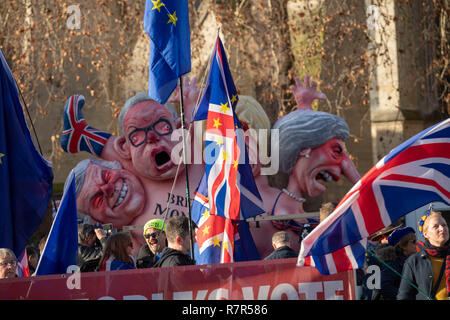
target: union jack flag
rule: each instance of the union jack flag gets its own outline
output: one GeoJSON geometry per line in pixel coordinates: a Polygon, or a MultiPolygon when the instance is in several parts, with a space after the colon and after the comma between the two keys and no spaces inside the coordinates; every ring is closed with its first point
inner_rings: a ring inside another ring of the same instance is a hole
{"type": "Polygon", "coordinates": [[[255,247],[245,219],[261,214],[265,211],[264,207],[253,177],[245,147],[240,147],[244,141],[240,124],[233,107],[237,104],[237,91],[233,82],[224,50],[218,36],[211,61],[210,71],[207,84],[194,120],[201,120],[206,118],[205,172],[197,190],[192,209],[192,217],[199,227],[197,234],[197,242],[200,252],[198,263],[233,262],[236,254],[242,259],[249,256],[255,259],[255,247]],[[247,246],[251,247],[246,254],[236,253],[236,239],[240,239],[240,249],[247,246]],[[218,254],[211,253],[215,248],[218,254]]]}
{"type": "Polygon", "coordinates": [[[63,129],[60,142],[64,151],[70,153],[77,153],[81,151],[86,151],[94,155],[100,156],[102,152],[103,148],[111,134],[103,132],[89,126],[83,116],[81,110],[85,102],[84,95],[73,95],[68,100],[64,108],[63,121],[63,129]]]}
{"type": "Polygon", "coordinates": [[[421,132],[395,148],[381,160],[357,182],[341,201],[331,215],[321,223],[303,240],[298,259],[297,266],[314,266],[323,274],[332,274],[344,271],[363,267],[366,245],[368,236],[389,225],[394,221],[412,211],[434,201],[440,201],[450,205],[450,118],[421,132]]]}

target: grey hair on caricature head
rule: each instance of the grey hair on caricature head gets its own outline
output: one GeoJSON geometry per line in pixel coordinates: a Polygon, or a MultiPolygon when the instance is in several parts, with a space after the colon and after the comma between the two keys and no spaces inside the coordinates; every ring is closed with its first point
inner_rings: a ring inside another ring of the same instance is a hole
{"type": "MultiPolygon", "coordinates": [[[[122,135],[126,134],[124,133],[123,123],[125,116],[130,109],[135,105],[141,102],[145,101],[149,101],[159,103],[147,95],[149,94],[141,92],[133,96],[126,101],[118,117],[118,122],[122,135]]],[[[176,110],[175,106],[169,102],[167,102],[165,106],[168,109],[172,116],[172,120],[176,121],[179,117],[176,110]]]]}
{"type": "MultiPolygon", "coordinates": [[[[81,161],[73,168],[71,173],[73,172],[75,176],[75,184],[76,194],[78,195],[82,188],[84,184],[85,176],[88,165],[92,163],[96,164],[112,169],[123,169],[120,163],[116,161],[107,161],[90,158],[81,161]]],[[[71,174],[69,174],[65,181],[64,188],[64,193],[68,187],[69,182],[71,174]]]]}
{"type": "Polygon", "coordinates": [[[290,174],[298,158],[300,152],[305,149],[309,148],[313,149],[318,147],[325,143],[329,140],[334,138],[338,138],[344,141],[349,137],[349,127],[343,118],[329,113],[310,110],[296,110],[279,119],[274,125],[272,129],[279,129],[280,167],[280,171],[284,173],[290,174]]]}

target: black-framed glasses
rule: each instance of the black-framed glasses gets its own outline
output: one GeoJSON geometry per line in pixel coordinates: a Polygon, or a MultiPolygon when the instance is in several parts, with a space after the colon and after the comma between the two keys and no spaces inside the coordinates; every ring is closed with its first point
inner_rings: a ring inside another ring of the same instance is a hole
{"type": "Polygon", "coordinates": [[[159,119],[151,125],[147,127],[143,128],[135,128],[128,136],[130,142],[134,147],[138,147],[146,141],[148,133],[151,130],[160,136],[165,136],[171,134],[173,130],[172,126],[169,120],[165,119],[159,119]]]}
{"type": "Polygon", "coordinates": [[[17,262],[15,261],[3,261],[5,262],[0,262],[0,266],[3,267],[7,267],[9,264],[11,267],[15,267],[17,266],[17,262]]]}
{"type": "Polygon", "coordinates": [[[150,239],[151,237],[155,238],[159,237],[158,236],[159,231],[156,231],[150,234],[146,234],[143,236],[147,239],[150,239]]]}

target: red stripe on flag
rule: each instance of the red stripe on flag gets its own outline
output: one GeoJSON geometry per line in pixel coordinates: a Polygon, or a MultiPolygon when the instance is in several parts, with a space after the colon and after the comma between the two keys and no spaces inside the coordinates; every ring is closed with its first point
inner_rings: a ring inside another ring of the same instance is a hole
{"type": "Polygon", "coordinates": [[[441,185],[437,183],[433,180],[419,177],[407,176],[402,175],[398,174],[391,174],[381,179],[384,180],[392,180],[401,181],[405,182],[418,184],[423,185],[428,185],[436,188],[448,198],[450,198],[450,192],[442,187],[441,185]]]}
{"type": "Polygon", "coordinates": [[[336,267],[336,272],[338,273],[344,271],[350,270],[353,268],[350,260],[346,252],[344,247],[332,253],[333,260],[336,267]]]}

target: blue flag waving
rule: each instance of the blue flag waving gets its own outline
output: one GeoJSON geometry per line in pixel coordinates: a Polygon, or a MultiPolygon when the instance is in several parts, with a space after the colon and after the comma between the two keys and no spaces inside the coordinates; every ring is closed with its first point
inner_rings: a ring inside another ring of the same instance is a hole
{"type": "Polygon", "coordinates": [[[67,180],[64,193],[58,210],[55,217],[41,257],[36,270],[36,275],[62,274],[67,273],[67,268],[72,265],[76,265],[77,252],[78,248],[78,227],[76,203],[76,197],[74,173],[72,171],[67,180]]]}
{"type": "Polygon", "coordinates": [[[148,91],[149,96],[160,103],[164,104],[177,86],[177,81],[180,76],[191,71],[191,60],[190,37],[188,0],[147,0],[145,10],[143,26],[150,38],[149,76],[148,91]]]}
{"type": "Polygon", "coordinates": [[[197,260],[198,263],[213,263],[255,259],[259,259],[246,219],[261,214],[265,212],[264,206],[255,183],[249,163],[240,123],[234,111],[238,98],[237,91],[233,82],[222,44],[218,36],[211,60],[211,65],[207,84],[194,120],[201,120],[206,118],[206,139],[205,150],[206,156],[205,173],[197,189],[192,207],[192,217],[199,227],[196,236],[200,256],[197,260]]]}
{"type": "Polygon", "coordinates": [[[52,190],[53,175],[50,162],[44,159],[35,148],[26,123],[14,78],[0,49],[0,186],[0,247],[12,249],[17,256],[21,256],[30,238],[40,224],[47,210],[52,190]]]}

